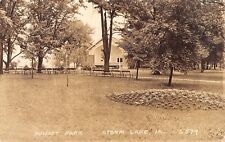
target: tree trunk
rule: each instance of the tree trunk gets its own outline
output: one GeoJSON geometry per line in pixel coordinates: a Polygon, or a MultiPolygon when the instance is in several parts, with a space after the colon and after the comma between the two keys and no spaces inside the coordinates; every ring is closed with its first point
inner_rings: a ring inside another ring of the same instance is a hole
{"type": "Polygon", "coordinates": [[[207,62],[206,65],[206,70],[209,70],[209,62],[207,62]]]}
{"type": "MultiPolygon", "coordinates": [[[[108,50],[108,60],[107,58],[108,62],[107,64],[108,64],[107,70],[109,71],[109,65],[111,53],[112,42],[113,28],[113,21],[115,12],[113,9],[110,14],[110,24],[109,31],[110,29],[109,35],[108,50]]],[[[105,17],[106,19],[106,14],[105,17]]]]}
{"type": "Polygon", "coordinates": [[[200,70],[200,64],[197,65],[197,70],[200,70]]]}
{"type": "Polygon", "coordinates": [[[7,47],[8,45],[7,49],[8,47],[7,51],[7,55],[6,68],[7,72],[9,70],[10,64],[12,60],[12,52],[13,48],[12,45],[11,38],[8,38],[7,41],[7,47]]]}
{"type": "MultiPolygon", "coordinates": [[[[0,75],[3,74],[3,42],[5,38],[4,32],[5,34],[4,30],[0,32],[0,75]]],[[[0,8],[4,10],[6,10],[6,0],[1,0],[0,3],[0,8]]]]}
{"type": "Polygon", "coordinates": [[[106,12],[105,14],[103,8],[104,7],[100,7],[101,21],[102,37],[103,46],[104,60],[104,71],[109,71],[109,66],[108,59],[107,54],[108,56],[108,45],[107,30],[107,19],[105,19],[106,12]]]}
{"type": "Polygon", "coordinates": [[[6,64],[5,69],[7,71],[9,71],[10,65],[10,61],[9,63],[7,59],[5,66],[6,64]]]}
{"type": "Polygon", "coordinates": [[[168,85],[169,86],[173,85],[172,84],[173,71],[175,69],[172,67],[170,67],[170,73],[168,85]]]}
{"type": "Polygon", "coordinates": [[[216,70],[216,62],[214,62],[213,65],[214,70],[216,70]]]}
{"type": "Polygon", "coordinates": [[[104,58],[105,56],[104,63],[104,70],[105,72],[109,72],[109,67],[110,55],[110,51],[109,47],[110,49],[109,45],[108,34],[108,28],[107,24],[108,26],[107,21],[107,14],[105,11],[104,16],[104,33],[105,31],[104,36],[105,45],[104,50],[104,58]]]}
{"type": "Polygon", "coordinates": [[[136,80],[138,80],[139,74],[140,63],[139,59],[136,63],[136,70],[137,68],[136,73],[136,80]]]}
{"type": "Polygon", "coordinates": [[[201,73],[203,73],[205,69],[205,63],[202,59],[201,61],[201,73]]]}
{"type": "Polygon", "coordinates": [[[107,14],[103,9],[103,7],[100,7],[101,20],[102,36],[103,45],[104,61],[104,70],[105,72],[109,72],[109,68],[110,64],[109,65],[111,51],[112,37],[113,24],[113,20],[114,16],[113,18],[115,12],[113,11],[111,12],[110,17],[110,25],[109,30],[110,32],[108,36],[108,29],[107,18],[107,14]]]}
{"type": "Polygon", "coordinates": [[[3,42],[0,38],[0,74],[3,74],[3,42]]]}
{"type": "Polygon", "coordinates": [[[109,72],[109,58],[107,54],[104,60],[104,70],[105,72],[109,72]]]}
{"type": "Polygon", "coordinates": [[[222,70],[222,61],[220,61],[219,66],[220,70],[222,70]]]}
{"type": "Polygon", "coordinates": [[[139,74],[139,68],[137,66],[136,76],[136,80],[138,80],[139,74]]]}
{"type": "Polygon", "coordinates": [[[38,68],[37,73],[42,73],[42,67],[43,61],[43,57],[40,57],[39,55],[38,60],[38,68]]]}
{"type": "Polygon", "coordinates": [[[104,18],[104,14],[103,7],[100,7],[101,21],[102,37],[103,42],[103,46],[105,49],[105,39],[104,41],[105,37],[105,27],[104,18]]]}

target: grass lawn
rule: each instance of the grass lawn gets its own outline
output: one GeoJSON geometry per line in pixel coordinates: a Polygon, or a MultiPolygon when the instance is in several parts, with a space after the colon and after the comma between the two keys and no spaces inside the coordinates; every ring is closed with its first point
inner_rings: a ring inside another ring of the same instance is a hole
{"type": "MultiPolygon", "coordinates": [[[[174,76],[172,77],[180,79],[185,79],[200,80],[198,79],[204,80],[219,81],[223,81],[225,76],[225,75],[224,71],[220,70],[205,70],[204,73],[200,73],[200,71],[199,70],[193,71],[188,72],[185,76],[184,73],[181,73],[176,71],[174,72],[174,76]]],[[[140,77],[154,77],[154,75],[151,75],[151,70],[147,69],[141,69],[140,74],[139,72],[140,77]]],[[[164,75],[160,75],[157,77],[164,77],[168,78],[168,76],[164,75]]],[[[136,70],[132,70],[132,72],[135,76],[136,74],[136,70]]]]}
{"type": "MultiPolygon", "coordinates": [[[[51,75],[53,76],[41,75],[36,76],[33,80],[29,76],[15,75],[4,75],[0,77],[0,142],[87,142],[91,141],[98,142],[128,142],[173,141],[217,141],[221,142],[221,136],[225,135],[225,110],[209,111],[197,110],[188,111],[168,110],[137,106],[131,106],[114,102],[109,100],[105,96],[114,92],[125,92],[135,90],[154,88],[167,88],[164,84],[168,80],[159,80],[155,77],[150,79],[140,80],[136,80],[125,78],[114,78],[74,75],[70,75],[70,81],[68,89],[66,86],[66,75],[51,75]]],[[[225,97],[224,90],[224,82],[215,83],[190,81],[174,80],[173,88],[181,88],[191,90],[206,91],[216,93],[225,97]]],[[[175,76],[174,78],[193,78],[209,80],[223,81],[223,73],[206,73],[209,75],[196,75],[199,73],[192,73],[187,76],[175,76]]]]}

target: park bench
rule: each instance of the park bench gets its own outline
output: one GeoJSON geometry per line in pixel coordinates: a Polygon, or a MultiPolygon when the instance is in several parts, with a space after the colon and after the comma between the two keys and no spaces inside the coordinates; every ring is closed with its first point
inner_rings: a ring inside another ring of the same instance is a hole
{"type": "Polygon", "coordinates": [[[97,76],[110,76],[113,74],[109,71],[105,71],[102,69],[95,69],[91,71],[93,72],[93,74],[97,76]]]}
{"type": "Polygon", "coordinates": [[[32,74],[32,68],[24,68],[23,70],[23,74],[26,75],[32,74]]]}
{"type": "Polygon", "coordinates": [[[15,69],[11,69],[13,68],[10,69],[7,71],[4,72],[7,73],[11,74],[15,73],[15,69]]]}
{"type": "Polygon", "coordinates": [[[97,76],[97,75],[101,75],[104,71],[103,69],[94,69],[92,70],[93,74],[97,76]]]}
{"type": "Polygon", "coordinates": [[[44,68],[46,69],[42,69],[42,72],[46,74],[57,74],[62,73],[60,72],[64,69],[58,68],[44,68]]]}
{"type": "Polygon", "coordinates": [[[125,77],[129,76],[131,79],[133,76],[129,70],[122,70],[122,76],[125,77]]]}
{"type": "Polygon", "coordinates": [[[111,76],[113,74],[109,71],[103,71],[102,75],[105,76],[111,76]]]}
{"type": "Polygon", "coordinates": [[[76,72],[76,68],[68,68],[69,73],[71,73],[75,74],[76,72]]]}
{"type": "Polygon", "coordinates": [[[87,75],[91,75],[92,74],[92,70],[90,69],[86,69],[82,68],[81,70],[81,74],[87,75]]]}
{"type": "Polygon", "coordinates": [[[23,68],[17,68],[13,71],[15,71],[15,74],[23,74],[23,68]]]}
{"type": "Polygon", "coordinates": [[[66,73],[66,70],[63,68],[53,68],[53,73],[56,74],[62,74],[66,73]]]}
{"type": "Polygon", "coordinates": [[[113,70],[109,71],[111,72],[113,77],[122,77],[122,71],[120,70],[113,70]]]}
{"type": "Polygon", "coordinates": [[[14,70],[15,74],[22,74],[26,75],[27,74],[31,74],[32,72],[32,68],[17,68],[14,70]]]}
{"type": "Polygon", "coordinates": [[[43,71],[46,71],[44,73],[48,74],[52,74],[53,73],[53,69],[51,68],[47,68],[43,71]]]}
{"type": "Polygon", "coordinates": [[[11,72],[8,70],[4,70],[5,75],[6,74],[9,74],[11,72]]]}

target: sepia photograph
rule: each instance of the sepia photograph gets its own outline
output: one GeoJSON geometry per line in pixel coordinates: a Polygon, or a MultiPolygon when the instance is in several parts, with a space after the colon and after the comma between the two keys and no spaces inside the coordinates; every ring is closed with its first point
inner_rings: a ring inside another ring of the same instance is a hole
{"type": "Polygon", "coordinates": [[[225,142],[225,0],[220,0],[0,0],[0,142],[225,142]]]}

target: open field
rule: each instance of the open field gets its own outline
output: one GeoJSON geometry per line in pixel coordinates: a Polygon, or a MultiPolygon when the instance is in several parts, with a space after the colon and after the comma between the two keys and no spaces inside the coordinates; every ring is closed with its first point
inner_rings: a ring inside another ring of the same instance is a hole
{"type": "MultiPolygon", "coordinates": [[[[138,142],[161,141],[217,141],[221,142],[221,138],[225,135],[225,110],[209,111],[197,110],[188,111],[168,110],[136,106],[130,106],[114,102],[109,100],[105,96],[114,92],[125,92],[135,90],[154,88],[168,88],[163,84],[168,81],[163,79],[158,79],[154,75],[150,78],[138,81],[126,78],[114,78],[74,75],[70,75],[70,81],[68,89],[66,86],[66,75],[36,75],[33,81],[30,76],[16,75],[5,75],[0,77],[0,142],[87,142],[91,141],[102,142],[138,142]],[[147,131],[139,131],[139,134],[136,130],[149,130],[147,131]]],[[[181,88],[191,90],[206,91],[219,94],[225,98],[224,89],[223,72],[217,73],[207,73],[207,76],[194,73],[184,76],[179,75],[175,76],[173,88],[181,88]],[[193,79],[211,81],[217,82],[198,82],[193,79]],[[185,81],[178,79],[190,79],[185,81]]]]}

